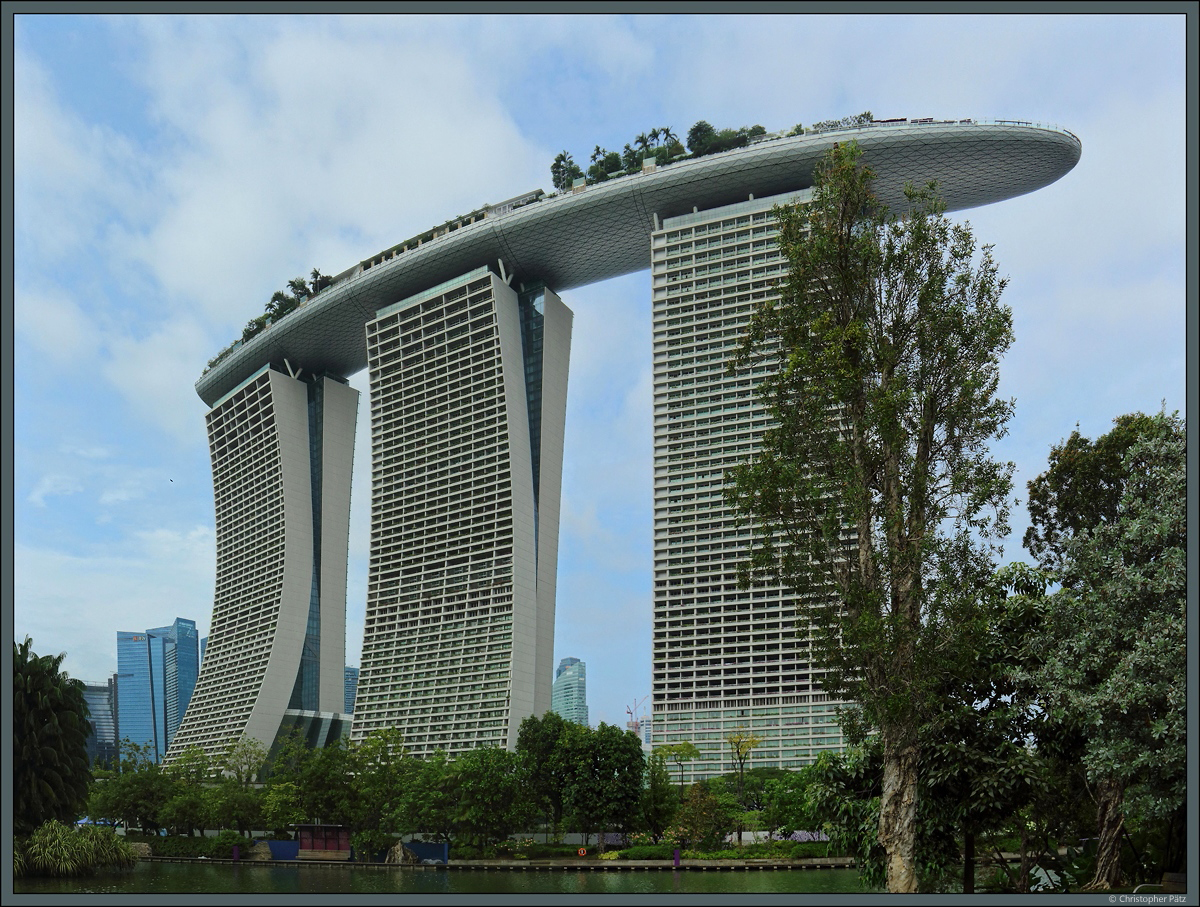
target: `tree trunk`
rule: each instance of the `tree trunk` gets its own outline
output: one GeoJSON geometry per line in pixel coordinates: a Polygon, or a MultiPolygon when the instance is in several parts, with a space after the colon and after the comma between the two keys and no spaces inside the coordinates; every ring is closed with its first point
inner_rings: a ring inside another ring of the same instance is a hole
{"type": "Polygon", "coordinates": [[[1120,855],[1123,825],[1123,789],[1120,783],[1113,779],[1104,779],[1097,784],[1097,820],[1099,839],[1094,877],[1083,890],[1106,890],[1119,886],[1121,879],[1120,855]]]}
{"type": "Polygon", "coordinates": [[[975,835],[973,830],[964,828],[964,861],[962,890],[964,894],[973,894],[975,877],[975,835]]]}
{"type": "Polygon", "coordinates": [[[886,867],[888,890],[894,893],[913,893],[918,890],[915,863],[915,844],[917,793],[917,748],[909,743],[902,743],[897,747],[885,742],[883,782],[879,823],[879,841],[886,853],[886,867]]]}

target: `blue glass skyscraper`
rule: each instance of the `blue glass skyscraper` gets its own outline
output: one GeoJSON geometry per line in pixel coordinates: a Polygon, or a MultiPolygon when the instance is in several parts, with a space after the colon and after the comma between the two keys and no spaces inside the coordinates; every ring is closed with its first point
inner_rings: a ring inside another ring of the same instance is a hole
{"type": "Polygon", "coordinates": [[[181,721],[195,687],[199,666],[199,642],[195,621],[177,618],[172,625],[139,632],[117,632],[118,666],[118,722],[122,738],[147,748],[147,756],[156,762],[161,761],[181,721]]]}

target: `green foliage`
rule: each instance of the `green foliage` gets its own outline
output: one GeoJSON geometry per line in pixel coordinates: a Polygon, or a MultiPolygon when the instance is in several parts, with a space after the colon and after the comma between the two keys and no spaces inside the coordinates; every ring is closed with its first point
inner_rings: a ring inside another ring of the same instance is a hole
{"type": "Polygon", "coordinates": [[[23,643],[13,645],[12,754],[14,832],[25,835],[49,820],[72,822],[84,811],[92,778],[87,759],[87,738],[91,731],[88,708],[83,695],[83,685],[59,669],[66,654],[39,656],[32,651],[32,640],[27,636],[23,643]]]}
{"type": "MultiPolygon", "coordinates": [[[[637,826],[645,763],[640,741],[636,734],[602,723],[596,730],[570,723],[566,731],[567,747],[571,762],[571,775],[567,790],[568,808],[578,827],[586,836],[599,831],[633,831],[637,826]]],[[[603,853],[604,844],[602,839],[600,847],[603,853]]]]}
{"type": "Polygon", "coordinates": [[[567,722],[555,712],[547,712],[540,718],[533,716],[524,719],[519,729],[516,750],[523,760],[529,785],[528,794],[535,809],[547,817],[551,835],[556,841],[561,838],[563,820],[567,803],[568,787],[574,768],[567,733],[567,722]]]}
{"type": "Polygon", "coordinates": [[[656,748],[655,752],[663,754],[667,759],[675,763],[679,770],[680,798],[684,797],[683,763],[699,758],[701,754],[700,750],[690,741],[685,741],[656,748]]]}
{"type": "Polygon", "coordinates": [[[564,150],[556,156],[551,167],[552,182],[555,188],[560,191],[570,190],[575,179],[583,177],[584,173],[574,161],[570,153],[564,150]]]}
{"type": "Polygon", "coordinates": [[[733,829],[738,810],[734,798],[724,792],[719,796],[702,785],[697,784],[690,789],[676,816],[675,824],[668,834],[673,840],[676,847],[700,850],[710,850],[723,842],[725,838],[733,829]]]}
{"type": "Polygon", "coordinates": [[[26,840],[14,842],[14,876],[28,875],[39,876],[71,876],[89,874],[105,868],[131,866],[138,860],[130,847],[107,828],[70,826],[55,820],[50,820],[39,825],[26,840]]]}
{"type": "Polygon", "coordinates": [[[840,119],[821,121],[813,124],[812,130],[816,132],[837,129],[852,128],[870,124],[873,120],[873,115],[869,110],[859,114],[845,117],[840,119]]]}
{"type": "Polygon", "coordinates": [[[1130,474],[1124,460],[1129,450],[1153,425],[1151,418],[1141,413],[1119,416],[1110,431],[1093,442],[1076,431],[1064,442],[1051,448],[1047,470],[1028,483],[1028,504],[1030,523],[1022,543],[1045,569],[1062,569],[1066,546],[1082,532],[1116,521],[1120,515],[1120,501],[1130,474]]]}
{"type": "MultiPolygon", "coordinates": [[[[1096,885],[1103,887],[1117,883],[1121,828],[1126,812],[1141,819],[1171,822],[1182,835],[1186,789],[1186,427],[1179,415],[1162,412],[1150,418],[1137,413],[1117,420],[1113,438],[1101,437],[1095,445],[1074,436],[1052,461],[1051,470],[1034,481],[1039,488],[1054,489],[1053,502],[1038,519],[1039,544],[1061,548],[1059,576],[1063,589],[1050,600],[1039,680],[1053,714],[1079,723],[1086,738],[1082,761],[1098,790],[1100,840],[1096,885]],[[1082,490],[1095,485],[1094,495],[1082,490]]],[[[1183,847],[1164,860],[1167,865],[1182,865],[1183,847]]]]}
{"type": "Polygon", "coordinates": [[[420,763],[407,799],[405,808],[412,824],[423,833],[436,841],[449,842],[454,838],[457,819],[458,787],[459,778],[444,752],[439,750],[434,755],[420,763]]]}
{"type": "Polygon", "coordinates": [[[780,245],[790,267],[778,302],[767,301],[754,314],[731,370],[766,365],[769,371],[756,390],[774,421],[753,460],[730,470],[727,499],[753,531],[749,557],[739,574],[743,584],[766,578],[796,589],[802,603],[801,625],[812,630],[814,658],[826,671],[825,690],[860,705],[864,719],[880,733],[888,781],[883,788],[879,836],[893,858],[889,888],[914,891],[913,839],[920,740],[916,730],[941,709],[944,677],[968,656],[979,619],[979,601],[973,590],[991,576],[991,538],[1006,534],[1013,465],[993,461],[986,446],[1004,433],[1014,405],[997,397],[1000,358],[1012,341],[1012,315],[999,299],[1005,285],[986,246],[980,253],[969,227],[949,223],[932,187],[909,193],[911,210],[901,218],[888,213],[871,192],[872,173],[854,142],[834,148],[819,169],[811,204],[779,209],[780,245]]]}
{"type": "Polygon", "coordinates": [[[358,836],[354,845],[357,852],[372,854],[394,846],[396,835],[419,830],[413,821],[411,791],[419,769],[417,760],[409,756],[403,745],[403,735],[397,728],[375,730],[350,751],[355,807],[351,823],[352,833],[358,836]]]}
{"type": "Polygon", "coordinates": [[[519,755],[497,747],[479,747],[464,754],[452,765],[456,778],[457,807],[455,823],[457,833],[483,847],[493,846],[522,828],[531,817],[530,803],[524,795],[526,777],[524,764],[519,755]]]}
{"type": "Polygon", "coordinates": [[[641,826],[649,832],[654,843],[658,844],[676,814],[679,804],[679,800],[670,778],[664,755],[660,753],[654,753],[648,761],[646,769],[646,785],[642,793],[641,814],[641,826]]]}
{"type": "Polygon", "coordinates": [[[765,134],[765,127],[758,125],[736,129],[727,129],[717,130],[705,121],[701,120],[692,126],[687,135],[687,148],[697,157],[722,152],[747,145],[752,137],[765,134]]]}

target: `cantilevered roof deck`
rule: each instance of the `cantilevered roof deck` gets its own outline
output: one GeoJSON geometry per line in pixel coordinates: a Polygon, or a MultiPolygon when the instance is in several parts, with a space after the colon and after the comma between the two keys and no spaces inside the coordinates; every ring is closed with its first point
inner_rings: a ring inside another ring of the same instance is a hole
{"type": "Polygon", "coordinates": [[[678,162],[533,202],[498,216],[490,215],[408,248],[365,260],[300,308],[227,354],[195,383],[198,394],[209,406],[267,363],[350,375],[367,366],[364,324],[382,307],[483,265],[515,275],[515,281],[538,278],[559,292],[650,267],[650,235],[657,219],[811,187],[815,166],[837,142],[856,141],[876,174],[875,191],[882,201],[895,208],[903,207],[905,182],[921,185],[936,179],[949,211],[968,209],[1028,193],[1056,181],[1074,167],[1082,153],[1079,138],[1058,127],[1015,121],[960,120],[891,122],[771,140],[714,155],[678,162]]]}

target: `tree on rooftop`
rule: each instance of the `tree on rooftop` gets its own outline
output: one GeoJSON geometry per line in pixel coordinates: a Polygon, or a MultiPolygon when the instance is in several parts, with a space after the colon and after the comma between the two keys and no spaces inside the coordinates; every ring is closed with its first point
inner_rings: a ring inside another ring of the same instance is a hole
{"type": "Polygon", "coordinates": [[[900,218],[888,213],[871,192],[872,173],[853,142],[835,147],[820,167],[811,204],[778,210],[781,247],[790,269],[778,301],[767,301],[756,310],[731,368],[765,364],[770,368],[757,390],[773,418],[758,455],[730,471],[727,498],[753,533],[741,580],[772,579],[796,590],[827,692],[860,704],[882,747],[883,780],[877,836],[887,855],[888,888],[893,891],[916,891],[915,841],[922,723],[941,706],[938,690],[945,672],[969,646],[979,604],[969,590],[992,574],[989,538],[1006,534],[1012,464],[997,463],[988,453],[988,442],[1003,435],[1014,405],[996,397],[1000,358],[1012,341],[1011,311],[999,302],[1004,287],[987,246],[980,253],[969,227],[950,224],[931,189],[910,193],[911,211],[900,218]]]}
{"type": "Polygon", "coordinates": [[[716,130],[708,122],[701,120],[696,123],[689,129],[686,142],[688,148],[693,154],[700,155],[707,153],[708,146],[716,136],[716,130]]]}
{"type": "Polygon", "coordinates": [[[583,172],[575,163],[570,153],[564,150],[555,157],[551,169],[552,181],[555,188],[560,191],[566,191],[572,187],[574,180],[584,176],[583,172]]]}

